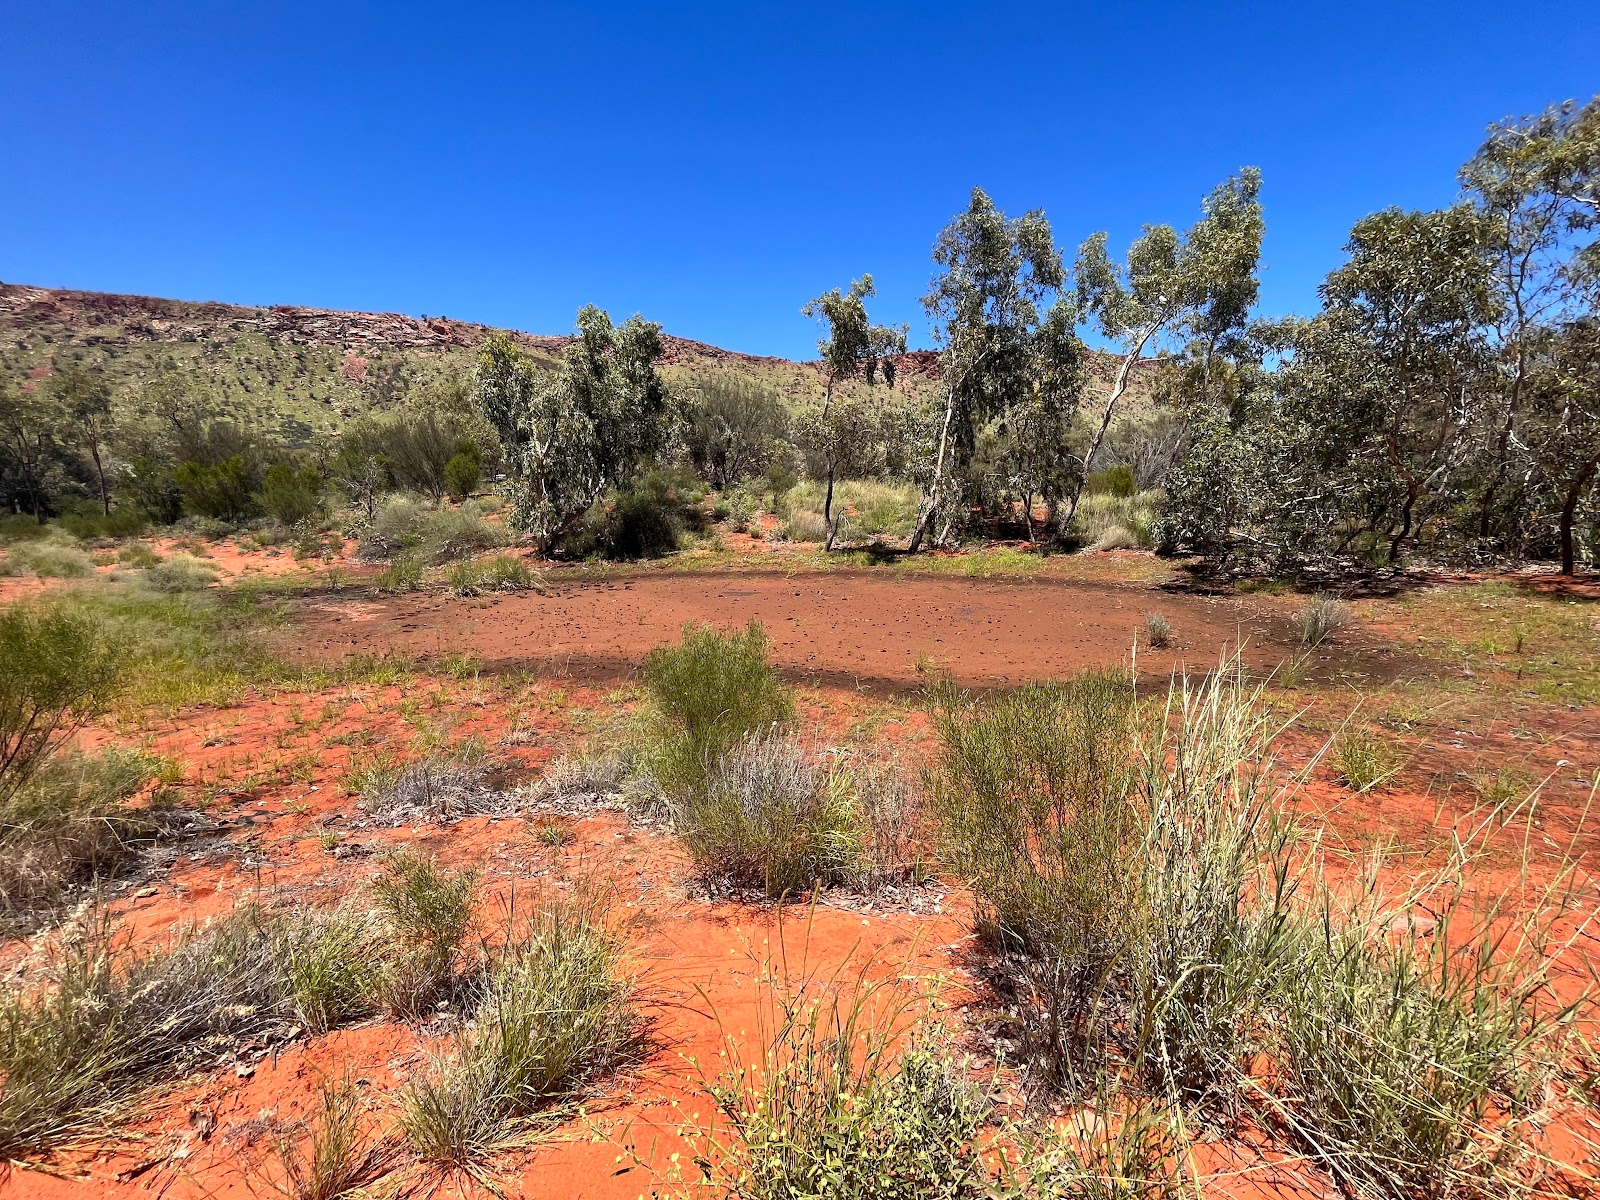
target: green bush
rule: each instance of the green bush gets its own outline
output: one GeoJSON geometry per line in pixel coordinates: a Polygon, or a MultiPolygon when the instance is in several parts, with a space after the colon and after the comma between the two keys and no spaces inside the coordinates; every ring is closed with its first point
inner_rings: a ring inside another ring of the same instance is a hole
{"type": "Polygon", "coordinates": [[[120,656],[95,622],[53,606],[16,605],[0,612],[0,805],[9,805],[58,745],[107,706],[121,680],[120,656]]]}
{"type": "Polygon", "coordinates": [[[473,445],[470,452],[461,449],[446,462],[443,475],[446,492],[454,499],[461,502],[478,489],[481,481],[481,455],[473,445]]]}
{"type": "Polygon", "coordinates": [[[218,569],[203,560],[187,554],[176,554],[164,562],[155,562],[139,571],[139,582],[153,591],[167,593],[180,593],[200,590],[211,586],[219,580],[218,569]]]}
{"type": "Polygon", "coordinates": [[[269,515],[285,526],[292,527],[321,515],[325,510],[325,481],[316,466],[308,463],[279,462],[265,472],[257,502],[269,515]]]}
{"type": "Polygon", "coordinates": [[[1139,490],[1132,466],[1120,464],[1091,474],[1085,479],[1084,494],[1092,496],[1107,495],[1120,498],[1130,498],[1135,496],[1139,490]]]}
{"type": "Polygon", "coordinates": [[[624,561],[660,557],[677,550],[685,533],[703,528],[706,519],[701,507],[705,494],[704,485],[689,472],[658,470],[649,472],[630,488],[614,491],[594,506],[560,539],[559,547],[564,554],[580,558],[596,557],[624,561]]]}
{"type": "Polygon", "coordinates": [[[1157,491],[1141,492],[1130,496],[1108,491],[1083,495],[1068,532],[1068,540],[1075,544],[1098,550],[1125,549],[1148,549],[1154,546],[1152,523],[1162,495],[1157,491]]]}
{"type": "Polygon", "coordinates": [[[255,496],[257,482],[244,457],[235,455],[215,463],[183,462],[173,472],[173,478],[181,494],[184,508],[188,513],[229,523],[236,524],[257,511],[255,496]]]}
{"type": "Polygon", "coordinates": [[[707,626],[685,625],[680,645],[658,647],[647,656],[643,668],[644,683],[651,699],[652,771],[667,795],[682,798],[702,792],[707,776],[722,756],[747,734],[772,724],[790,721],[793,711],[791,694],[767,661],[767,639],[760,625],[754,622],[742,633],[724,635],[707,626]]]}

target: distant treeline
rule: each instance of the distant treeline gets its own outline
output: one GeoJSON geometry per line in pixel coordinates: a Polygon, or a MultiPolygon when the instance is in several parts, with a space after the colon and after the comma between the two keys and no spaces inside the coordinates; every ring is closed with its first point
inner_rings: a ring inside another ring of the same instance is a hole
{"type": "Polygon", "coordinates": [[[985,532],[1069,545],[1097,537],[1086,497],[1139,498],[1136,541],[1288,571],[1316,564],[1557,559],[1567,571],[1595,559],[1600,513],[1600,99],[1496,125],[1460,175],[1460,202],[1433,212],[1386,209],[1357,221],[1313,317],[1269,319],[1256,312],[1263,220],[1260,173],[1248,167],[1210,193],[1192,227],[1148,226],[1119,258],[1094,234],[1068,259],[1040,210],[1009,218],[980,190],[934,241],[935,279],[923,302],[939,352],[937,387],[895,388],[894,365],[908,331],[870,323],[871,276],[817,297],[802,310],[823,328],[816,394],[795,399],[748,369],[663,376],[660,328],[637,316],[619,325],[595,307],[579,312],[578,333],[559,361],[535,360],[502,334],[483,342],[473,364],[412,386],[398,373],[383,411],[346,422],[336,437],[290,439],[249,419],[251,398],[177,365],[114,389],[87,354],[63,349],[45,378],[0,380],[0,503],[13,513],[111,535],[191,517],[235,525],[263,519],[305,528],[340,508],[370,520],[386,492],[459,499],[492,485],[508,495],[512,525],[551,553],[670,547],[675,516],[656,511],[696,491],[783,493],[802,477],[813,481],[820,512],[815,534],[833,545],[846,517],[835,487],[848,480],[896,485],[920,497],[901,532],[908,551],[985,532]],[[1115,370],[1091,372],[1087,338],[1115,352],[1115,370]],[[1137,370],[1155,370],[1154,396],[1129,403],[1137,370]],[[642,539],[617,528],[634,519],[661,532],[642,539]]]}

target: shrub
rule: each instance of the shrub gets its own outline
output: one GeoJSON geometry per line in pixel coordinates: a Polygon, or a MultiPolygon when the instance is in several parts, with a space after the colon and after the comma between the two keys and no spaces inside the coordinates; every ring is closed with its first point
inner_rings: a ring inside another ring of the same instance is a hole
{"type": "Polygon", "coordinates": [[[637,1042],[637,1021],[630,982],[622,973],[619,941],[604,925],[593,897],[581,896],[572,901],[546,903],[534,914],[527,932],[516,938],[493,964],[470,1025],[459,1031],[455,1055],[441,1059],[405,1089],[401,1122],[409,1145],[425,1162],[440,1170],[458,1170],[480,1176],[488,1170],[488,1157],[551,1104],[576,1094],[590,1078],[621,1063],[637,1042]]]}
{"type": "Polygon", "coordinates": [[[1333,744],[1332,756],[1335,775],[1340,782],[1358,792],[1365,793],[1385,783],[1398,772],[1400,765],[1398,755],[1390,742],[1373,731],[1365,728],[1349,728],[1339,735],[1333,744]]]}
{"type": "Polygon", "coordinates": [[[266,512],[284,526],[293,527],[321,515],[325,510],[325,481],[317,467],[309,463],[299,465],[289,462],[279,462],[264,473],[260,492],[255,499],[266,512]]]}
{"type": "Polygon", "coordinates": [[[594,506],[559,540],[562,552],[575,557],[597,557],[626,561],[659,557],[677,550],[685,533],[703,528],[706,519],[700,507],[705,497],[704,485],[689,472],[658,470],[649,472],[629,488],[614,491],[594,506]]]}
{"type": "Polygon", "coordinates": [[[424,562],[435,565],[469,557],[505,545],[506,538],[501,530],[484,519],[478,505],[469,501],[454,509],[442,508],[425,515],[419,526],[418,551],[424,562]]]}
{"type": "Polygon", "coordinates": [[[471,454],[461,449],[445,463],[443,479],[446,491],[454,499],[458,501],[465,499],[479,488],[481,480],[481,456],[473,446],[471,454]]]}
{"type": "Polygon", "coordinates": [[[1320,592],[1296,616],[1301,643],[1312,647],[1319,646],[1333,634],[1345,628],[1351,623],[1352,615],[1348,605],[1332,595],[1320,592]]]}
{"type": "Polygon", "coordinates": [[[236,525],[257,511],[255,502],[256,480],[244,457],[238,454],[214,463],[182,462],[171,474],[180,492],[185,510],[195,515],[236,525]]]}
{"type": "Polygon", "coordinates": [[[958,694],[947,683],[939,685],[933,716],[942,746],[930,776],[930,797],[952,865],[969,879],[980,908],[980,928],[1003,949],[1021,956],[1015,960],[1044,1007],[1039,1050],[1061,1072],[1082,1043],[1113,968],[1123,960],[1137,933],[1138,874],[1135,867],[1140,826],[1133,806],[1135,699],[1131,678],[1124,672],[1085,672],[1062,684],[1034,684],[976,700],[958,694]]]}
{"type": "Polygon", "coordinates": [[[157,562],[143,568],[139,573],[139,582],[157,592],[176,593],[200,590],[213,585],[219,580],[218,569],[203,560],[187,554],[176,554],[164,562],[157,562]]]}
{"type": "Polygon", "coordinates": [[[658,782],[669,795],[685,798],[700,790],[713,765],[743,736],[764,726],[788,721],[793,712],[791,695],[767,661],[767,639],[759,624],[753,623],[742,633],[723,635],[708,626],[685,625],[680,646],[656,648],[647,656],[642,670],[651,702],[654,746],[651,766],[658,782]]]}
{"type": "Polygon", "coordinates": [[[423,506],[415,498],[404,496],[390,496],[385,500],[360,534],[357,549],[357,557],[365,561],[390,560],[406,550],[413,550],[420,542],[420,529],[423,517],[423,506]]]}
{"type": "Polygon", "coordinates": [[[1108,495],[1119,498],[1131,498],[1138,493],[1138,486],[1133,468],[1126,464],[1119,464],[1104,470],[1091,473],[1085,480],[1084,494],[1090,496],[1108,495]]]}
{"type": "Polygon", "coordinates": [[[119,654],[91,621],[55,607],[17,605],[0,612],[0,806],[8,806],[59,743],[103,710],[121,681],[119,654]]]}
{"type": "Polygon", "coordinates": [[[450,591],[457,595],[467,597],[490,593],[498,593],[528,590],[535,586],[534,576],[524,561],[517,556],[501,554],[489,559],[481,559],[459,564],[450,570],[447,578],[450,591]]]}
{"type": "Polygon", "coordinates": [[[1159,612],[1153,612],[1147,615],[1145,622],[1147,635],[1149,643],[1153,648],[1162,649],[1170,647],[1172,639],[1172,627],[1168,618],[1159,612]]]}
{"type": "Polygon", "coordinates": [[[451,992],[457,969],[461,943],[472,925],[478,877],[474,871],[443,872],[431,861],[401,852],[389,858],[374,884],[374,895],[399,948],[389,967],[383,991],[389,1009],[402,1016],[418,1016],[451,992]]]}
{"type": "Polygon", "coordinates": [[[272,914],[263,929],[271,944],[276,967],[283,975],[296,1016],[314,1033],[372,1014],[384,975],[384,941],[378,924],[368,915],[347,907],[324,912],[300,911],[272,914]]]}
{"type": "Polygon", "coordinates": [[[861,847],[847,778],[807,759],[791,735],[775,729],[751,733],[721,756],[702,788],[691,792],[673,807],[673,818],[703,883],[714,890],[756,888],[776,899],[813,883],[833,883],[846,877],[855,866],[861,847]]]}

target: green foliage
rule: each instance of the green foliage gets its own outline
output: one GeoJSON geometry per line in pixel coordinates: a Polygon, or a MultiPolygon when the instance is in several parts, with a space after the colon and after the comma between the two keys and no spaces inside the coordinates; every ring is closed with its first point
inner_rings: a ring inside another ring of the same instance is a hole
{"type": "Polygon", "coordinates": [[[480,409],[499,434],[510,463],[515,523],[548,545],[613,487],[619,487],[649,467],[666,442],[671,416],[666,390],[655,370],[661,351],[659,327],[636,316],[617,328],[602,310],[589,306],[578,313],[578,335],[567,349],[560,373],[541,372],[507,336],[493,335],[481,346],[474,390],[480,409]]]}
{"type": "Polygon", "coordinates": [[[1400,758],[1391,742],[1372,730],[1362,727],[1347,728],[1335,739],[1331,754],[1334,773],[1338,780],[1355,791],[1365,793],[1385,783],[1397,773],[1400,767],[1400,758]]]}
{"type": "Polygon", "coordinates": [[[689,394],[685,438],[689,458],[696,471],[716,489],[723,492],[745,479],[759,476],[783,455],[790,419],[781,396],[771,388],[743,374],[723,370],[698,379],[696,388],[689,394]]]}
{"type": "Polygon", "coordinates": [[[1529,961],[1487,924],[1451,932],[1452,917],[1461,915],[1459,889],[1431,902],[1442,921],[1409,915],[1411,896],[1382,899],[1369,879],[1351,899],[1323,898],[1313,920],[1299,930],[1279,988],[1285,1096],[1277,1108],[1300,1139],[1340,1181],[1376,1195],[1440,1197],[1469,1187],[1490,1194],[1518,1194],[1522,1182],[1514,1177],[1525,1124],[1539,1104],[1547,1073],[1537,1046],[1563,1020],[1563,1010],[1546,1002],[1547,969],[1529,961]]]}
{"type": "Polygon", "coordinates": [[[1132,498],[1139,490],[1132,467],[1124,463],[1091,474],[1086,479],[1084,489],[1085,495],[1108,495],[1121,498],[1132,498]]]}
{"type": "Polygon", "coordinates": [[[184,461],[173,470],[172,476],[181,494],[184,507],[189,513],[236,524],[256,511],[256,481],[243,455],[234,455],[215,463],[184,461]]]}
{"type": "Polygon", "coordinates": [[[1145,492],[1126,497],[1107,491],[1085,495],[1078,506],[1069,529],[1071,541],[1098,550],[1149,548],[1154,544],[1153,526],[1156,512],[1162,498],[1160,492],[1145,492]]]}
{"type": "Polygon", "coordinates": [[[767,639],[759,624],[753,623],[742,633],[724,635],[707,626],[685,625],[680,645],[658,647],[647,656],[642,673],[652,706],[653,774],[670,796],[689,797],[701,791],[717,761],[745,735],[769,725],[786,723],[794,713],[791,694],[767,661],[767,639]]]}
{"type": "Polygon", "coordinates": [[[439,999],[448,997],[455,983],[462,942],[472,925],[477,894],[476,871],[442,872],[432,861],[401,852],[388,859],[373,886],[379,908],[394,936],[398,951],[389,965],[383,989],[386,1006],[399,1015],[416,1018],[431,1010],[439,999]]]}
{"type": "Polygon", "coordinates": [[[113,697],[122,677],[122,659],[117,649],[94,622],[56,606],[13,605],[0,612],[0,805],[9,806],[63,740],[101,712],[113,697]]]}
{"type": "MultiPolygon", "coordinates": [[[[912,485],[846,480],[835,485],[833,501],[836,537],[846,539],[858,537],[906,537],[916,524],[919,495],[912,485]]],[[[784,536],[792,541],[823,541],[827,530],[822,511],[826,485],[808,481],[798,484],[786,493],[778,505],[779,515],[785,519],[784,536]]]]}
{"type": "Polygon", "coordinates": [[[577,557],[598,557],[624,561],[659,557],[677,550],[685,532],[701,528],[706,521],[702,507],[704,489],[689,471],[652,470],[628,488],[612,492],[594,505],[559,541],[562,552],[577,557]]]}
{"type": "Polygon", "coordinates": [[[220,576],[217,569],[203,560],[187,554],[175,554],[170,559],[150,563],[139,570],[138,579],[141,584],[157,592],[178,593],[201,590],[215,584],[220,576]]]}
{"type": "Polygon", "coordinates": [[[411,497],[393,496],[385,502],[362,533],[358,545],[358,556],[367,560],[408,558],[422,565],[435,565],[471,556],[504,545],[505,533],[485,519],[478,504],[469,501],[457,507],[428,508],[411,497]]]}
{"type": "Polygon", "coordinates": [[[12,544],[0,562],[0,575],[18,575],[26,572],[42,578],[83,578],[92,572],[93,562],[89,555],[74,546],[51,540],[37,540],[12,544]]]}
{"type": "Polygon", "coordinates": [[[269,515],[285,526],[293,527],[323,514],[325,481],[320,471],[310,463],[300,464],[284,461],[274,465],[266,471],[256,501],[269,515]]]}
{"type": "Polygon", "coordinates": [[[459,450],[446,462],[443,473],[444,488],[451,498],[461,502],[477,490],[480,484],[482,469],[482,457],[475,447],[469,443],[459,450]]]}

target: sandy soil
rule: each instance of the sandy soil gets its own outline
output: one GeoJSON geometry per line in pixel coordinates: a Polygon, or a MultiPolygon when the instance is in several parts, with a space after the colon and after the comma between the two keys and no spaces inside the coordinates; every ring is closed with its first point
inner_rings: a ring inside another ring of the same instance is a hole
{"type": "Polygon", "coordinates": [[[980,580],[849,571],[803,574],[749,570],[720,574],[655,574],[604,582],[555,582],[546,593],[486,598],[470,605],[442,596],[322,598],[311,603],[295,645],[334,658],[391,651],[421,656],[473,655],[491,669],[520,669],[595,681],[617,680],[632,672],[651,648],[676,639],[687,621],[734,629],[759,620],[771,640],[773,660],[794,679],[852,687],[903,689],[924,680],[918,664],[943,669],[968,686],[994,686],[1059,676],[1084,666],[1128,663],[1137,640],[1140,672],[1162,677],[1184,664],[1205,670],[1243,640],[1246,658],[1259,665],[1274,665],[1290,655],[1293,645],[1287,616],[1277,604],[1245,598],[1153,593],[1144,588],[1072,581],[980,580]],[[1151,611],[1166,614],[1175,632],[1171,649],[1150,650],[1142,626],[1151,611]]]}
{"type": "MultiPolygon", "coordinates": [[[[1242,640],[1250,663],[1268,669],[1292,656],[1295,598],[1207,596],[1110,581],[1001,580],[845,571],[813,573],[753,569],[726,573],[638,573],[608,581],[556,579],[548,593],[477,599],[323,592],[307,596],[283,648],[311,657],[385,653],[477,656],[488,670],[483,681],[420,675],[404,683],[252,697],[240,705],[155,719],[135,730],[93,730],[90,744],[133,741],[182,761],[185,802],[207,810],[219,828],[118,889],[114,905],[133,941],[153,945],[265,888],[317,905],[363,891],[382,851],[407,846],[483,873],[485,925],[503,921],[505,899],[598,876],[612,887],[651,1027],[647,1052],[538,1146],[505,1159],[507,1195],[633,1200],[659,1183],[640,1171],[616,1174],[623,1141],[659,1165],[677,1148],[684,1111],[710,1116],[691,1059],[716,1075],[723,1032],[749,1036],[757,1026],[761,969],[781,947],[826,975],[847,960],[874,957],[876,972],[936,986],[970,1031],[965,1049],[984,1054],[996,1004],[975,975],[967,896],[947,881],[929,890],[915,912],[830,895],[810,915],[792,909],[782,927],[772,906],[709,902],[691,885],[678,843],[607,812],[579,818],[533,814],[394,828],[366,824],[344,781],[352,765],[376,746],[411,754],[422,730],[479,739],[524,779],[583,742],[617,700],[606,690],[692,619],[730,627],[761,620],[780,668],[803,685],[802,721],[823,736],[899,750],[912,770],[932,744],[924,715],[900,702],[931,660],[969,686],[993,686],[1126,661],[1150,611],[1172,621],[1176,645],[1163,652],[1139,646],[1140,672],[1156,685],[1179,665],[1207,669],[1242,640]],[[551,818],[571,828],[572,844],[554,849],[537,838],[538,822],[551,818]],[[337,854],[321,837],[340,833],[337,854]]],[[[271,1138],[310,1112],[322,1081],[350,1074],[366,1095],[377,1129],[393,1126],[397,1089],[443,1048],[442,1027],[377,1020],[326,1035],[239,1049],[153,1100],[119,1146],[63,1155],[58,1174],[18,1170],[0,1179],[0,1197],[164,1196],[185,1200],[272,1194],[271,1138]]],[[[1516,760],[1554,781],[1551,821],[1525,831],[1539,864],[1563,854],[1585,808],[1580,781],[1600,764],[1600,727],[1591,710],[1498,711],[1492,695],[1459,707],[1411,739],[1410,756],[1396,784],[1357,796],[1319,767],[1297,801],[1300,816],[1357,857],[1375,841],[1395,839],[1417,858],[1445,845],[1477,801],[1448,786],[1468,765],[1516,760]]],[[[1326,1178],[1246,1135],[1200,1144],[1195,1157],[1213,1195],[1332,1198],[1326,1178]]],[[[1359,688],[1436,668],[1369,627],[1316,656],[1317,695],[1336,711],[1359,688]]],[[[26,986],[40,943],[0,946],[0,965],[15,986],[26,986]]],[[[1282,743],[1287,766],[1305,766],[1325,735],[1307,729],[1282,743]]],[[[1510,858],[1481,880],[1486,894],[1517,884],[1510,858]]],[[[1585,837],[1576,848],[1593,866],[1600,847],[1585,837]]],[[[237,575],[258,556],[222,564],[237,575]]]]}

